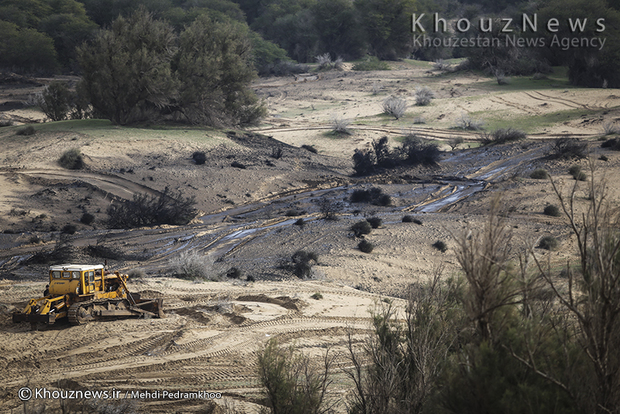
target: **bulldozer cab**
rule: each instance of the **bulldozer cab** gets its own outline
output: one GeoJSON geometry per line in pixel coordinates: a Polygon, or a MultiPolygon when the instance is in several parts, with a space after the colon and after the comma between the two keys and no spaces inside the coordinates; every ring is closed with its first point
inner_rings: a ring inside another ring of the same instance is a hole
{"type": "Polygon", "coordinates": [[[89,295],[93,294],[97,291],[102,291],[105,281],[105,271],[103,265],[84,265],[64,264],[50,267],[50,278],[49,291],[51,296],[57,296],[69,294],[84,295],[89,295]]]}

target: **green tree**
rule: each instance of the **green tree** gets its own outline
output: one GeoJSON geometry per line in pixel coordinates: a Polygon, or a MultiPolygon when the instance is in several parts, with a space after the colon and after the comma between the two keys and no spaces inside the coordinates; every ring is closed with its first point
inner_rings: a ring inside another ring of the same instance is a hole
{"type": "Polygon", "coordinates": [[[372,54],[382,59],[393,60],[408,55],[412,50],[411,19],[412,15],[416,10],[416,0],[356,0],[354,4],[360,15],[362,25],[365,31],[365,37],[372,54]]]}
{"type": "Polygon", "coordinates": [[[346,59],[355,59],[360,57],[364,50],[363,34],[356,11],[351,0],[319,0],[312,8],[314,26],[319,39],[319,48],[322,53],[326,52],[331,54],[333,58],[340,56],[346,59]]]}
{"type": "Polygon", "coordinates": [[[42,111],[53,121],[65,120],[72,107],[73,95],[65,82],[55,81],[43,90],[39,103],[42,111]]]}
{"type": "Polygon", "coordinates": [[[39,27],[41,31],[45,33],[53,39],[55,48],[58,54],[59,60],[66,68],[73,69],[76,64],[76,51],[77,47],[87,40],[91,39],[97,29],[97,25],[88,18],[85,14],[81,15],[63,13],[61,14],[54,14],[43,19],[40,23],[39,27]]]}
{"type": "Polygon", "coordinates": [[[549,34],[546,43],[548,47],[544,51],[547,57],[553,59],[552,64],[568,65],[570,82],[576,85],[595,87],[607,86],[616,88],[620,86],[620,22],[620,11],[609,8],[605,0],[546,0],[539,11],[539,21],[544,22],[551,18],[556,18],[560,23],[557,33],[549,34]],[[593,38],[598,37],[607,39],[602,49],[595,47],[571,47],[564,51],[562,45],[552,44],[554,34],[560,39],[565,38],[593,38]],[[573,33],[568,19],[587,21],[583,31],[579,29],[573,33]],[[598,18],[604,18],[605,29],[599,33],[600,27],[595,24],[598,18]]]}
{"type": "Polygon", "coordinates": [[[188,122],[196,124],[205,124],[217,126],[253,123],[264,114],[264,108],[259,104],[256,96],[248,87],[249,82],[256,76],[251,64],[252,54],[246,26],[239,23],[217,22],[204,15],[199,18],[180,35],[178,52],[174,61],[179,84],[178,110],[188,122]]]}
{"type": "Polygon", "coordinates": [[[15,71],[29,73],[40,73],[49,74],[54,73],[58,66],[57,58],[52,39],[46,35],[30,28],[19,28],[16,24],[0,20],[0,57],[0,68],[6,68],[15,71]]]}
{"type": "Polygon", "coordinates": [[[171,71],[170,62],[175,50],[175,36],[172,29],[168,24],[153,19],[151,14],[142,9],[127,19],[122,17],[115,20],[110,30],[102,31],[94,41],[78,48],[78,60],[83,72],[83,87],[93,107],[104,116],[116,123],[122,125],[147,120],[169,105],[175,94],[175,84],[171,71]]]}

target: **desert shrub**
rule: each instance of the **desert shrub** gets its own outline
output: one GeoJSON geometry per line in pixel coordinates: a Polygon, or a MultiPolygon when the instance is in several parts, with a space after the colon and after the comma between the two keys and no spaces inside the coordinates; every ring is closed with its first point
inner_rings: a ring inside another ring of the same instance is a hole
{"type": "Polygon", "coordinates": [[[262,76],[270,76],[270,75],[279,77],[286,76],[290,76],[296,74],[306,73],[311,69],[308,65],[296,63],[296,62],[288,60],[277,60],[277,61],[266,65],[260,68],[259,75],[262,76]]]}
{"type": "Polygon", "coordinates": [[[343,59],[340,57],[336,58],[333,62],[329,53],[324,53],[326,54],[316,56],[315,59],[318,64],[318,70],[329,70],[333,69],[342,70],[343,66],[343,59]]]}
{"type": "Polygon", "coordinates": [[[372,95],[376,95],[380,93],[381,89],[382,88],[380,84],[376,82],[375,81],[372,85],[372,90],[371,88],[372,94],[372,95]]]}
{"type": "Polygon", "coordinates": [[[73,224],[67,224],[61,228],[61,233],[66,234],[75,234],[77,230],[77,226],[73,224]]]}
{"type": "Polygon", "coordinates": [[[305,222],[303,218],[299,218],[296,222],[295,220],[294,226],[295,225],[303,227],[305,224],[305,222]]]}
{"type": "Polygon", "coordinates": [[[394,96],[390,96],[384,100],[382,106],[384,113],[393,116],[398,120],[404,115],[407,108],[407,102],[402,98],[394,96]]]}
{"type": "Polygon", "coordinates": [[[350,229],[352,231],[353,231],[356,237],[361,237],[361,236],[366,234],[370,234],[372,230],[372,226],[371,225],[367,220],[363,220],[352,225],[350,229]]]}
{"type": "Polygon", "coordinates": [[[147,277],[146,273],[143,269],[139,268],[135,268],[137,269],[132,269],[127,272],[129,279],[143,279],[147,277]]]}
{"type": "Polygon", "coordinates": [[[323,299],[323,295],[319,292],[317,292],[310,296],[312,299],[319,300],[323,299]]]}
{"type": "Polygon", "coordinates": [[[469,130],[475,131],[483,129],[484,122],[481,120],[472,118],[467,114],[463,113],[456,123],[454,128],[458,129],[469,130]]]}
{"type": "Polygon", "coordinates": [[[607,122],[603,125],[603,134],[606,135],[615,135],[620,134],[620,127],[617,123],[607,122]]]}
{"type": "Polygon", "coordinates": [[[415,136],[409,136],[405,138],[400,149],[402,159],[405,164],[412,165],[436,166],[439,159],[440,152],[436,144],[430,143],[426,144],[420,139],[415,136]]]}
{"type": "Polygon", "coordinates": [[[544,236],[540,241],[538,247],[547,250],[555,250],[559,246],[559,242],[558,241],[555,237],[551,236],[544,236]]]}
{"type": "Polygon", "coordinates": [[[8,118],[0,117],[0,127],[5,127],[14,125],[13,124],[13,120],[10,118],[8,118]]]}
{"type": "Polygon", "coordinates": [[[133,228],[163,224],[180,225],[184,225],[190,222],[194,217],[196,212],[194,207],[196,203],[193,197],[185,198],[181,192],[175,194],[167,187],[159,195],[135,194],[133,200],[129,200],[119,203],[111,205],[108,210],[108,225],[112,228],[133,228]]]}
{"type": "Polygon", "coordinates": [[[205,164],[207,157],[206,158],[206,153],[202,151],[196,151],[192,154],[192,158],[197,165],[201,165],[205,164]]]}
{"type": "Polygon", "coordinates": [[[451,69],[451,65],[443,60],[444,59],[438,59],[434,61],[433,66],[433,70],[441,72],[445,71],[449,71],[451,69]]]}
{"type": "Polygon", "coordinates": [[[250,282],[254,282],[255,281],[255,277],[253,275],[249,275],[246,277],[246,281],[250,282]]]}
{"type": "Polygon", "coordinates": [[[28,241],[29,244],[39,244],[43,242],[43,241],[38,235],[34,235],[30,237],[28,241]]]}
{"type": "Polygon", "coordinates": [[[275,159],[281,159],[283,155],[283,151],[282,147],[278,146],[274,147],[272,149],[271,157],[275,159]]]}
{"type": "Polygon", "coordinates": [[[40,107],[47,117],[53,121],[65,120],[73,105],[74,95],[70,90],[66,82],[56,81],[52,81],[49,86],[45,87],[38,101],[40,107]]]}
{"type": "Polygon", "coordinates": [[[587,143],[574,138],[559,138],[554,143],[554,152],[553,157],[558,158],[564,159],[575,158],[585,158],[587,155],[587,143]]]}
{"type": "Polygon", "coordinates": [[[616,138],[612,138],[605,141],[601,144],[601,148],[605,148],[616,151],[620,151],[620,139],[616,138]]]}
{"type": "Polygon", "coordinates": [[[97,243],[96,245],[91,245],[87,246],[85,250],[86,254],[92,257],[99,258],[115,260],[122,260],[125,256],[119,248],[102,244],[97,243]]]}
{"type": "Polygon", "coordinates": [[[93,223],[95,219],[95,216],[92,214],[86,212],[81,216],[80,221],[80,222],[84,224],[89,225],[93,223]]]}
{"type": "Polygon", "coordinates": [[[416,87],[414,96],[415,98],[415,104],[418,106],[426,106],[430,104],[432,100],[436,97],[433,92],[430,88],[425,86],[421,87],[416,87]]]}
{"type": "Polygon", "coordinates": [[[500,85],[506,85],[510,83],[510,80],[503,71],[497,71],[495,74],[496,80],[499,86],[500,85]]]}
{"type": "Polygon", "coordinates": [[[425,118],[421,116],[420,116],[413,118],[413,124],[425,124],[426,122],[425,118]]]}
{"type": "Polygon", "coordinates": [[[22,128],[17,129],[15,133],[17,135],[23,136],[27,136],[34,135],[36,132],[35,128],[31,125],[29,125],[22,128]]]}
{"type": "MultiPolygon", "coordinates": [[[[350,202],[355,203],[367,202],[367,203],[371,202],[373,198],[373,193],[369,190],[361,189],[357,189],[352,192],[352,193],[350,197],[350,202]]],[[[383,190],[378,189],[377,188],[380,192],[383,190]]]]}
{"type": "Polygon", "coordinates": [[[197,279],[217,280],[217,276],[214,270],[213,262],[212,258],[192,251],[185,251],[170,260],[170,269],[174,276],[179,278],[192,280],[197,279]]]}
{"type": "Polygon", "coordinates": [[[290,209],[286,211],[285,214],[288,217],[292,217],[299,216],[307,213],[305,212],[307,211],[295,209],[290,209]]]}
{"type": "Polygon", "coordinates": [[[546,179],[548,176],[548,174],[546,170],[542,169],[536,169],[530,174],[530,178],[535,179],[546,179]]]}
{"type": "Polygon", "coordinates": [[[303,250],[299,250],[293,254],[291,259],[293,264],[293,270],[294,274],[300,278],[307,278],[311,276],[311,271],[313,264],[318,263],[318,255],[314,252],[307,252],[303,250]]]}
{"type": "Polygon", "coordinates": [[[55,246],[51,251],[46,250],[42,250],[36,253],[25,261],[25,264],[56,264],[69,263],[73,261],[75,253],[75,249],[68,236],[63,233],[60,237],[55,246]]]}
{"type": "Polygon", "coordinates": [[[442,252],[446,252],[448,248],[445,242],[438,240],[431,246],[442,252]]]}
{"type": "Polygon", "coordinates": [[[328,196],[324,196],[318,201],[319,209],[322,215],[322,218],[326,220],[336,220],[338,219],[337,215],[344,207],[343,203],[334,201],[327,197],[328,196]]]}
{"type": "Polygon", "coordinates": [[[355,149],[353,156],[354,170],[356,176],[361,176],[368,175],[374,172],[376,168],[376,161],[374,152],[369,150],[365,150],[355,149]]]}
{"type": "Polygon", "coordinates": [[[526,134],[522,131],[514,128],[501,128],[496,130],[489,134],[484,134],[481,136],[483,145],[497,144],[501,144],[514,141],[521,140],[526,138],[526,134]]]}
{"type": "Polygon", "coordinates": [[[333,134],[341,135],[339,134],[351,135],[351,130],[348,128],[351,122],[350,120],[341,118],[333,114],[330,121],[332,129],[333,134]]]}
{"type": "Polygon", "coordinates": [[[385,70],[390,70],[389,65],[385,62],[380,60],[375,56],[367,56],[364,60],[353,65],[352,69],[356,71],[364,71],[385,70]]]}
{"type": "Polygon", "coordinates": [[[558,207],[554,205],[549,205],[544,208],[543,213],[546,215],[556,217],[560,216],[560,211],[558,207]]]}
{"type": "Polygon", "coordinates": [[[371,217],[367,219],[367,222],[370,223],[371,227],[374,229],[375,229],[379,228],[382,224],[382,219],[377,217],[371,217]]]}
{"type": "Polygon", "coordinates": [[[316,414],[329,412],[324,403],[328,387],[331,383],[330,376],[331,362],[332,360],[326,352],[322,371],[312,367],[309,357],[300,354],[296,354],[292,346],[286,349],[279,348],[276,338],[270,340],[258,354],[258,377],[265,390],[265,402],[270,411],[260,411],[265,412],[288,414],[317,413],[316,414]]]}
{"type": "Polygon", "coordinates": [[[370,242],[364,239],[359,242],[358,247],[359,250],[365,253],[371,253],[374,249],[374,245],[370,242]]]}
{"type": "Polygon", "coordinates": [[[599,158],[599,160],[603,161],[607,161],[610,159],[607,156],[603,155],[602,154],[599,158]]]}
{"type": "Polygon", "coordinates": [[[392,199],[390,195],[386,194],[382,194],[372,203],[380,206],[391,206],[392,204],[392,199]]]}
{"type": "Polygon", "coordinates": [[[318,152],[318,151],[314,146],[310,145],[307,145],[305,144],[300,147],[312,153],[317,154],[318,152]]]}
{"type": "Polygon", "coordinates": [[[569,173],[575,180],[582,181],[586,181],[587,177],[587,175],[582,171],[580,166],[578,165],[574,165],[569,168],[569,173]]]}
{"type": "Polygon", "coordinates": [[[418,219],[417,219],[410,215],[406,215],[402,217],[402,222],[409,223],[414,223],[420,225],[423,223],[418,219]]]}
{"type": "Polygon", "coordinates": [[[233,161],[231,164],[232,167],[242,169],[246,169],[247,167],[243,164],[237,161],[233,161]]]}
{"type": "Polygon", "coordinates": [[[448,141],[448,145],[449,145],[452,151],[455,151],[458,146],[464,143],[464,139],[461,137],[453,137],[448,141]]]}
{"type": "Polygon", "coordinates": [[[68,150],[63,153],[58,162],[61,167],[74,170],[80,169],[84,167],[83,157],[80,150],[78,148],[74,148],[68,150]]]}
{"type": "Polygon", "coordinates": [[[374,153],[374,159],[377,166],[387,168],[392,168],[398,164],[397,154],[392,154],[389,147],[389,141],[387,136],[383,136],[381,139],[372,141],[372,149],[374,153]]]}
{"type": "Polygon", "coordinates": [[[226,273],[226,277],[233,279],[240,279],[242,276],[242,271],[236,267],[231,267],[226,273]]]}

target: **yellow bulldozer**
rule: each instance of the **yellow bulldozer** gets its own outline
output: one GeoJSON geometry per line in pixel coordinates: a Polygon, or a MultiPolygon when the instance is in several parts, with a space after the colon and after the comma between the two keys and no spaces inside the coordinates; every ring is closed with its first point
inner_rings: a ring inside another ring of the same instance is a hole
{"type": "Polygon", "coordinates": [[[128,275],[117,272],[109,273],[104,265],[63,264],[49,267],[49,284],[44,293],[43,297],[31,299],[22,312],[17,312],[12,315],[13,323],[30,322],[34,330],[38,323],[52,324],[63,318],[68,318],[70,325],[79,325],[92,321],[121,317],[154,317],[163,318],[163,299],[141,299],[139,294],[129,292],[126,283],[128,275]]]}

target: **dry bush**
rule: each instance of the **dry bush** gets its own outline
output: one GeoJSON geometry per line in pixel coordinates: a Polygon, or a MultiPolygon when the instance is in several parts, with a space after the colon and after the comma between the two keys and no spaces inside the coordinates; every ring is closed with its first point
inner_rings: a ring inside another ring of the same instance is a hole
{"type": "Polygon", "coordinates": [[[159,195],[135,194],[133,200],[111,205],[108,211],[108,225],[112,228],[132,228],[162,224],[181,225],[189,223],[194,217],[196,213],[194,206],[196,202],[193,197],[185,198],[181,192],[174,194],[167,186],[159,195]]]}
{"type": "Polygon", "coordinates": [[[398,120],[404,115],[407,108],[407,102],[402,98],[394,96],[390,96],[384,100],[382,106],[384,113],[393,116],[398,120]]]}
{"type": "Polygon", "coordinates": [[[431,89],[425,86],[421,87],[416,87],[414,96],[415,100],[417,106],[426,106],[430,104],[435,95],[431,89]]]}
{"type": "Polygon", "coordinates": [[[484,122],[481,120],[472,118],[467,114],[463,113],[453,128],[467,130],[471,130],[475,131],[483,129],[484,122]]]}
{"type": "Polygon", "coordinates": [[[332,115],[330,118],[330,122],[332,129],[333,134],[340,134],[351,135],[352,131],[348,128],[351,123],[351,121],[347,119],[341,118],[336,115],[332,115]]]}
{"type": "Polygon", "coordinates": [[[620,134],[620,127],[617,123],[607,122],[603,124],[603,134],[606,135],[616,135],[620,134]]]}
{"type": "Polygon", "coordinates": [[[193,251],[184,251],[170,260],[169,265],[170,270],[175,277],[192,280],[194,279],[219,280],[219,276],[215,270],[214,261],[212,257],[208,255],[204,255],[193,251]]]}
{"type": "Polygon", "coordinates": [[[551,154],[553,158],[567,159],[574,158],[586,158],[587,154],[587,142],[582,142],[578,139],[574,138],[561,138],[554,141],[554,154],[551,154]]]}
{"type": "Polygon", "coordinates": [[[64,168],[69,169],[76,170],[84,167],[83,157],[79,148],[74,148],[68,150],[64,152],[58,161],[59,165],[64,168]]]}

